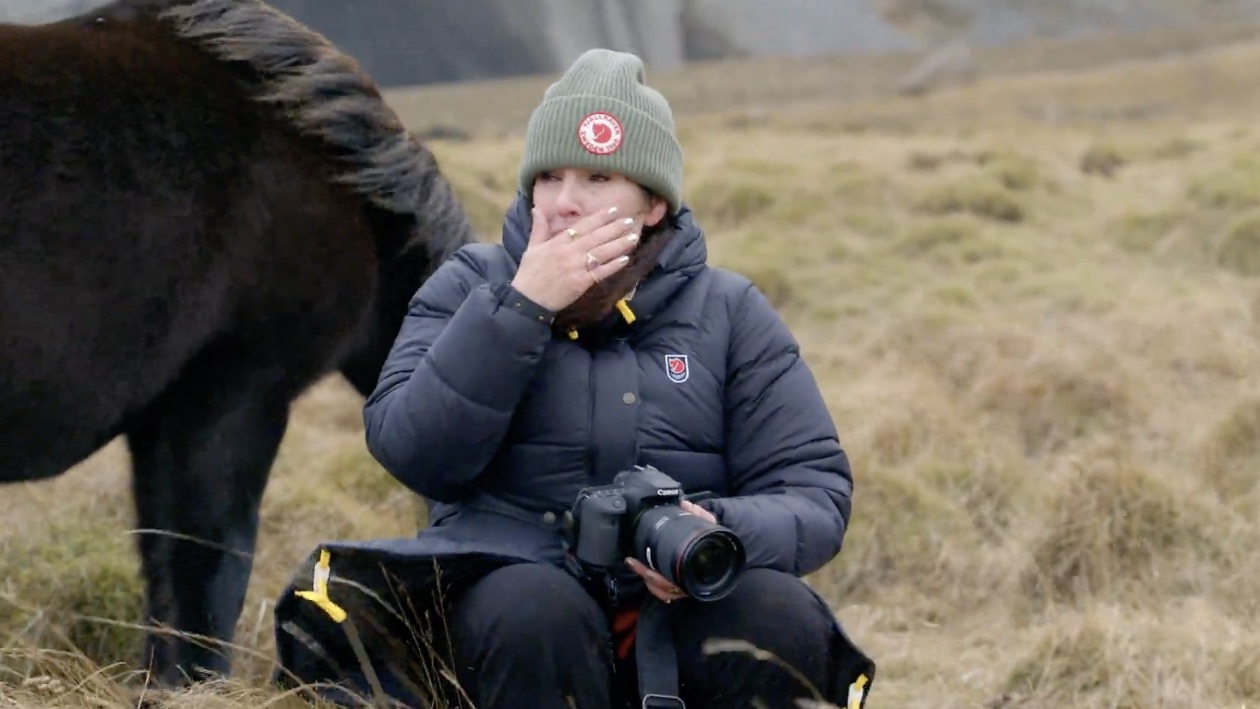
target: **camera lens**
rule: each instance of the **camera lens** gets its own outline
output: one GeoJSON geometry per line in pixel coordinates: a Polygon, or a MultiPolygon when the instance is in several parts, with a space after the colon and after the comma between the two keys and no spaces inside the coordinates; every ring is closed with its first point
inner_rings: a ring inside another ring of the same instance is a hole
{"type": "Polygon", "coordinates": [[[707,601],[723,598],[734,588],[745,561],[745,553],[739,538],[728,529],[687,513],[675,505],[663,505],[648,509],[638,519],[635,529],[635,551],[638,558],[694,598],[707,601]]]}
{"type": "Polygon", "coordinates": [[[699,538],[684,555],[682,565],[683,575],[692,579],[694,583],[702,587],[713,587],[723,582],[737,567],[736,558],[739,552],[724,535],[711,533],[699,538]]]}

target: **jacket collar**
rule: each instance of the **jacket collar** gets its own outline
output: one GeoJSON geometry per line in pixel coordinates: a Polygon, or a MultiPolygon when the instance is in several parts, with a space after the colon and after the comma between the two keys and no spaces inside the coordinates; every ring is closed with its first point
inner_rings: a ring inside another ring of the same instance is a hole
{"type": "MultiPolygon", "coordinates": [[[[638,320],[646,320],[659,311],[686,282],[705,267],[707,260],[707,249],[703,232],[694,219],[689,207],[683,203],[676,218],[677,223],[669,242],[661,253],[658,265],[640,284],[628,304],[638,320]]],[[[502,230],[502,244],[513,261],[518,264],[527,245],[532,225],[529,202],[523,193],[518,192],[506,215],[502,230]]]]}

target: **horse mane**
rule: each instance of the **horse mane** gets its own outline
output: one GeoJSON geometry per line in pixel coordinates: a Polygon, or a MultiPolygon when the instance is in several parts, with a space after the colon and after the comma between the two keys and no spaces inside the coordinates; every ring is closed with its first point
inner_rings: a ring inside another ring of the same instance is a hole
{"type": "Polygon", "coordinates": [[[254,100],[283,107],[289,120],[303,133],[321,141],[353,169],[336,178],[387,211],[415,218],[416,224],[442,225],[434,231],[445,236],[439,250],[447,253],[471,236],[467,220],[450,192],[450,185],[438,174],[435,156],[410,134],[356,60],[345,54],[324,36],[260,0],[143,0],[147,9],[156,10],[156,18],[169,23],[178,36],[192,40],[221,60],[246,64],[257,76],[262,87],[254,100]]]}

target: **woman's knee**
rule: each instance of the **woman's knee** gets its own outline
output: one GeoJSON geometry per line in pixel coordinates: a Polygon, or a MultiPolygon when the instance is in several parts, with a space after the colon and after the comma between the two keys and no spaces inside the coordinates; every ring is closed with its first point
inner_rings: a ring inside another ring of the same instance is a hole
{"type": "Polygon", "coordinates": [[[690,696],[703,706],[739,705],[752,695],[765,698],[773,706],[788,706],[796,698],[808,696],[812,690],[826,691],[833,683],[835,626],[830,610],[800,578],[781,572],[761,568],[747,570],[738,588],[721,600],[709,602],[687,601],[689,608],[673,621],[681,676],[690,696]],[[775,656],[778,662],[792,667],[791,673],[738,647],[714,654],[706,651],[706,642],[716,639],[735,640],[775,656]]]}
{"type": "Polygon", "coordinates": [[[598,605],[572,576],[561,570],[548,565],[524,563],[501,568],[487,575],[455,601],[453,623],[456,634],[467,637],[493,637],[505,645],[526,648],[534,645],[558,642],[607,642],[607,625],[598,605]]]}
{"type": "Polygon", "coordinates": [[[578,706],[607,707],[611,660],[608,625],[599,606],[573,577],[558,568],[536,564],[519,564],[493,571],[452,602],[451,634],[456,676],[461,687],[481,706],[565,707],[576,701],[578,706]]]}
{"type": "Polygon", "coordinates": [[[832,619],[830,611],[817,595],[799,578],[790,574],[766,568],[753,568],[744,572],[739,584],[727,597],[714,602],[691,602],[697,624],[716,629],[800,636],[811,631],[826,633],[832,628],[832,619]]]}

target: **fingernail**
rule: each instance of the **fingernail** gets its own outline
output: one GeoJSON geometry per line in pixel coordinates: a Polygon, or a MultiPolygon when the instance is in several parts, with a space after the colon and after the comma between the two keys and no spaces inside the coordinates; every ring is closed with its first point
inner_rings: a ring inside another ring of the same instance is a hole
{"type": "Polygon", "coordinates": [[[616,206],[614,206],[609,208],[608,212],[609,214],[613,214],[617,213],[618,209],[616,206]]]}
{"type": "Polygon", "coordinates": [[[639,234],[634,234],[632,233],[626,237],[628,241],[632,243],[636,242],[639,238],[639,234]]]}
{"type": "Polygon", "coordinates": [[[633,217],[628,217],[623,220],[624,225],[629,225],[633,224],[633,217]]]}
{"type": "Polygon", "coordinates": [[[618,258],[618,262],[623,263],[629,262],[628,261],[630,257],[628,255],[624,255],[618,258]]]}

